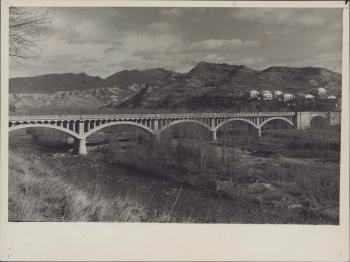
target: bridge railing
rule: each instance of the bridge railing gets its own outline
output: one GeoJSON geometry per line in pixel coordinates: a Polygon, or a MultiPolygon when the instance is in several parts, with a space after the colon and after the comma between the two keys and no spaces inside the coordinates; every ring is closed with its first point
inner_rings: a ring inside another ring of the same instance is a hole
{"type": "Polygon", "coordinates": [[[118,114],[96,115],[46,115],[24,116],[10,116],[9,119],[11,121],[21,121],[40,120],[44,121],[61,120],[84,120],[107,119],[113,119],[118,118],[122,119],[129,118],[188,118],[201,118],[224,117],[252,117],[267,116],[271,117],[276,116],[294,116],[296,112],[243,112],[241,113],[173,113],[151,114],[118,114]]]}

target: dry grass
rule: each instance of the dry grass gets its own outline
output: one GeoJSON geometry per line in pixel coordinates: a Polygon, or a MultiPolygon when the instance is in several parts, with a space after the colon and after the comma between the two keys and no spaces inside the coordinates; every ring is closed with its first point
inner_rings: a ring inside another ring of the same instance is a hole
{"type": "Polygon", "coordinates": [[[340,126],[336,126],[332,127],[328,127],[320,129],[313,129],[311,128],[302,130],[290,129],[272,130],[268,130],[264,131],[265,135],[270,138],[280,139],[281,142],[287,145],[288,149],[297,151],[301,152],[307,152],[307,154],[312,154],[315,156],[327,156],[335,151],[340,152],[340,126]]]}
{"type": "Polygon", "coordinates": [[[176,218],[169,209],[157,210],[151,210],[144,204],[137,200],[133,195],[119,196],[115,194],[111,195],[96,191],[92,192],[86,192],[66,183],[61,177],[57,175],[58,171],[51,169],[39,160],[29,159],[25,156],[10,152],[9,167],[9,221],[107,221],[130,222],[154,221],[155,222],[173,222],[177,221],[186,222],[191,221],[191,217],[176,218]]]}
{"type": "MultiPolygon", "coordinates": [[[[268,157],[264,156],[259,157],[240,149],[242,141],[247,145],[244,139],[233,140],[228,137],[223,136],[221,140],[214,143],[209,142],[197,135],[197,140],[179,140],[175,144],[163,137],[160,144],[146,145],[131,145],[123,150],[123,157],[118,153],[122,151],[117,144],[110,143],[107,149],[110,159],[114,159],[125,165],[135,167],[160,176],[167,176],[177,181],[186,183],[204,189],[216,191],[236,200],[251,201],[281,209],[299,209],[295,213],[306,210],[308,215],[297,223],[310,223],[309,217],[312,211],[323,222],[331,221],[335,223],[338,219],[336,214],[330,218],[327,207],[337,207],[339,202],[339,169],[335,160],[327,164],[323,162],[330,159],[324,158],[328,149],[311,149],[310,151],[321,157],[316,161],[302,155],[311,153],[299,152],[300,158],[292,157],[290,158],[277,154],[268,157]],[[263,191],[255,191],[258,187],[263,191]]],[[[328,136],[329,141],[337,138],[337,133],[332,130],[310,130],[294,132],[289,130],[284,130],[285,133],[281,132],[277,135],[284,136],[292,133],[291,140],[298,139],[303,136],[305,141],[323,141],[327,144],[326,134],[333,136],[328,136]]],[[[289,139],[280,138],[279,142],[288,145],[289,139]]],[[[254,146],[258,141],[247,143],[254,146]]]]}

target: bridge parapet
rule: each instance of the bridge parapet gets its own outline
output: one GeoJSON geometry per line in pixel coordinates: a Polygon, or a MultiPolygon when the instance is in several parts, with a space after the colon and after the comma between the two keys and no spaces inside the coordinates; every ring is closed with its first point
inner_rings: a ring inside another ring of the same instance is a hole
{"type": "Polygon", "coordinates": [[[178,117],[176,118],[210,117],[244,117],[273,116],[294,116],[296,112],[242,112],[240,113],[175,113],[153,114],[119,114],[97,115],[46,115],[24,116],[9,116],[9,121],[39,120],[86,120],[107,119],[111,119],[115,118],[124,119],[129,118],[133,119],[138,118],[173,118],[178,117]]]}

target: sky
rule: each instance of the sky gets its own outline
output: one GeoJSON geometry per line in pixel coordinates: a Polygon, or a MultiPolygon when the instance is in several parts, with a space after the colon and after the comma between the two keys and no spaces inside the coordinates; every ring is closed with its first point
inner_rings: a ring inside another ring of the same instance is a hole
{"type": "Polygon", "coordinates": [[[291,66],[302,67],[307,66],[324,67],[337,72],[341,72],[342,41],[342,10],[338,9],[244,8],[167,8],[85,7],[50,8],[53,15],[53,20],[48,36],[38,44],[41,50],[39,58],[22,61],[10,60],[10,77],[34,76],[52,73],[85,73],[92,76],[99,76],[103,78],[122,70],[162,68],[179,72],[187,72],[201,61],[242,65],[242,64],[258,70],[273,66],[291,66]]]}

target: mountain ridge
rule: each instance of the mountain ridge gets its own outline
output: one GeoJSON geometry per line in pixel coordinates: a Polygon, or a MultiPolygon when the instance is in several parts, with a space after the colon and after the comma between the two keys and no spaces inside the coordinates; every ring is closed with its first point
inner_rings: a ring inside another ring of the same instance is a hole
{"type": "Polygon", "coordinates": [[[10,78],[10,93],[53,93],[58,91],[79,90],[106,87],[118,86],[124,88],[132,84],[144,84],[155,81],[162,81],[171,76],[176,75],[181,75],[189,78],[202,80],[208,80],[208,71],[222,71],[221,75],[226,77],[234,76],[238,73],[254,73],[259,74],[271,72],[278,73],[282,73],[288,71],[305,71],[326,73],[341,76],[341,74],[322,67],[313,67],[309,66],[305,67],[275,66],[271,66],[261,70],[257,70],[243,65],[232,65],[225,63],[211,63],[202,61],[186,73],[179,73],[174,71],[161,68],[154,68],[142,70],[136,69],[119,71],[104,78],[97,76],[91,76],[84,73],[53,73],[30,77],[18,77],[10,78]]]}
{"type": "MultiPolygon", "coordinates": [[[[318,88],[322,87],[327,89],[329,95],[341,96],[341,74],[329,70],[324,68],[308,67],[289,67],[279,66],[269,67],[263,70],[256,70],[243,65],[230,65],[225,63],[219,64],[204,62],[200,62],[192,69],[186,73],[178,74],[174,74],[160,82],[159,81],[148,83],[148,87],[146,91],[137,96],[137,104],[133,97],[119,104],[114,103],[110,105],[111,107],[122,108],[150,108],[158,109],[163,108],[174,109],[183,107],[192,109],[209,107],[220,109],[230,107],[236,107],[240,104],[241,100],[248,100],[251,89],[256,91],[269,90],[272,92],[276,90],[296,95],[309,93],[316,94],[318,88]]],[[[242,102],[242,104],[247,104],[247,102],[242,102]]]]}
{"type": "MultiPolygon", "coordinates": [[[[272,92],[277,90],[295,95],[316,94],[319,87],[327,89],[327,95],[333,95],[341,98],[341,75],[328,69],[319,67],[303,67],[273,66],[260,70],[253,69],[243,65],[230,65],[225,63],[217,64],[202,61],[186,73],[180,73],[160,68],[156,68],[144,70],[123,70],[104,78],[90,76],[84,73],[76,74],[72,73],[43,75],[31,78],[18,78],[10,79],[10,94],[33,94],[34,100],[27,99],[27,107],[31,101],[34,107],[40,107],[40,103],[35,94],[53,94],[65,91],[66,96],[74,96],[73,102],[79,101],[83,103],[84,95],[89,100],[93,90],[100,90],[93,99],[94,105],[99,108],[104,107],[114,110],[140,108],[154,110],[162,109],[171,110],[182,108],[189,110],[203,110],[210,108],[217,110],[232,108],[232,110],[252,110],[249,104],[255,104],[249,98],[250,91],[255,90],[259,91],[268,90],[272,92]],[[105,88],[117,88],[118,91],[105,91],[105,88]],[[71,90],[82,91],[82,93],[76,94],[71,90]],[[110,94],[116,97],[110,100],[110,94]]],[[[55,100],[57,96],[53,95],[49,97],[53,106],[61,103],[55,100]]],[[[21,105],[21,97],[13,98],[15,104],[21,105]]],[[[270,110],[280,110],[277,107],[270,110]]]]}

